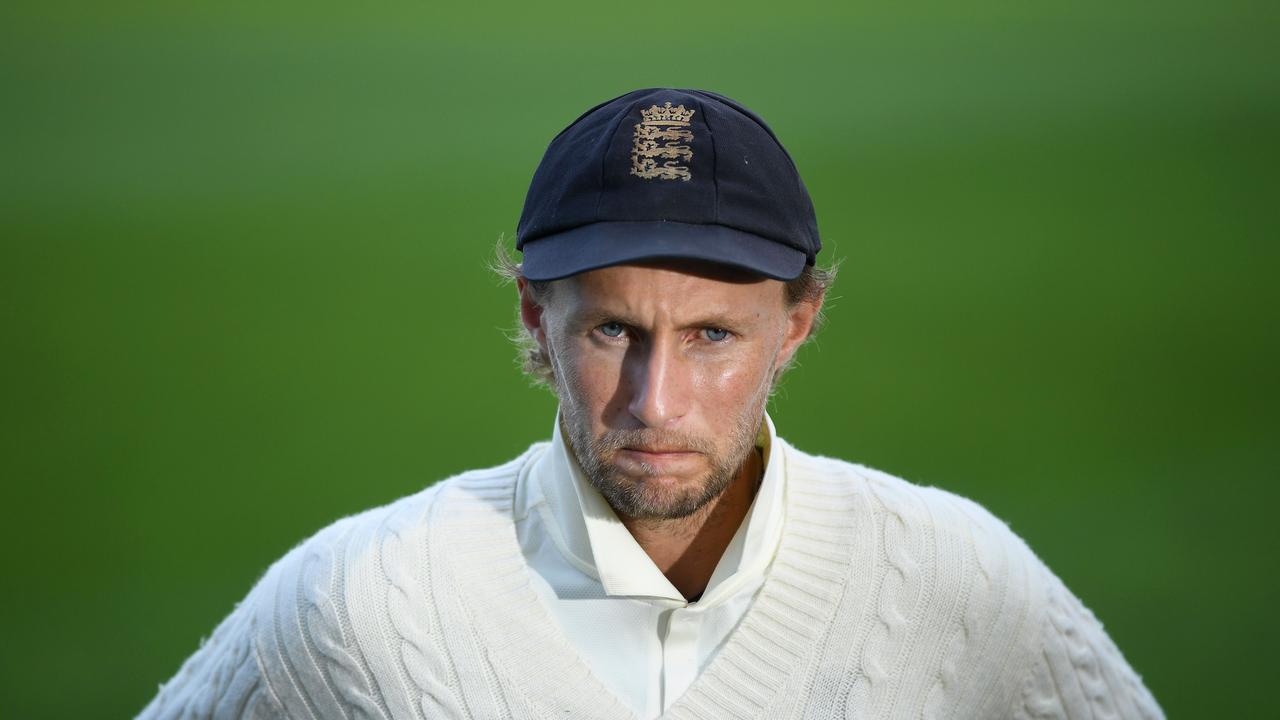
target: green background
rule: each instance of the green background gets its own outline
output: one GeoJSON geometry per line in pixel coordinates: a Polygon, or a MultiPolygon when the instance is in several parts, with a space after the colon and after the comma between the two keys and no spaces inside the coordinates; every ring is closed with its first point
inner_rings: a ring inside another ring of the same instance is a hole
{"type": "Polygon", "coordinates": [[[1276,3],[746,3],[403,4],[315,3],[6,3],[0,14],[0,322],[0,460],[3,569],[0,713],[13,718],[128,717],[140,709],[276,556],[334,518],[399,497],[460,470],[500,463],[550,433],[555,402],[521,378],[504,335],[514,324],[514,295],[484,268],[496,240],[512,237],[527,183],[549,139],[588,106],[640,86],[671,85],[718,89],[763,114],[788,146],[812,191],[829,257],[844,260],[827,327],[772,404],[781,433],[803,449],[852,459],[975,498],[1008,521],[1093,609],[1171,716],[1276,718],[1278,419],[1280,204],[1280,25],[1276,3]]]}

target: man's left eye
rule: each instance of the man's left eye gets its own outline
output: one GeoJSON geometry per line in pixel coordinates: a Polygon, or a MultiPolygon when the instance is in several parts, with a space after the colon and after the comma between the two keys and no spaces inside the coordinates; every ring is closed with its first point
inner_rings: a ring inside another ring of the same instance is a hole
{"type": "Polygon", "coordinates": [[[709,340],[716,342],[721,342],[729,337],[729,331],[719,328],[705,328],[703,331],[704,336],[709,340]]]}

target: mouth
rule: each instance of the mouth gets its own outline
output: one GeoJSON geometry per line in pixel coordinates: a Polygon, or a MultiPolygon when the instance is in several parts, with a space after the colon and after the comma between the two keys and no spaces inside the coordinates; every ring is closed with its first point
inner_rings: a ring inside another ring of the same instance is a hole
{"type": "Polygon", "coordinates": [[[665,466],[674,463],[684,464],[700,454],[687,448],[632,446],[620,448],[619,453],[620,459],[643,463],[656,466],[665,466]]]}
{"type": "Polygon", "coordinates": [[[640,454],[653,455],[683,455],[696,454],[694,451],[687,448],[671,446],[627,446],[619,449],[623,451],[640,454]]]}

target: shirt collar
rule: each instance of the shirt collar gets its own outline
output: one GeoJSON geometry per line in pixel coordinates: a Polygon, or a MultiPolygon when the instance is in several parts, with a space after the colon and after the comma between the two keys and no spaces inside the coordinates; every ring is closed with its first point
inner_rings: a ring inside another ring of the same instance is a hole
{"type": "MultiPolygon", "coordinates": [[[[571,564],[598,578],[608,596],[645,596],[684,602],[683,596],[657,568],[597,490],[592,487],[562,435],[557,418],[549,449],[532,469],[530,490],[556,545],[571,564]]],[[[773,422],[766,413],[757,442],[764,459],[764,474],[750,509],[721,558],[698,605],[709,606],[732,594],[736,588],[762,574],[772,559],[780,539],[783,521],[785,472],[773,422]]]]}

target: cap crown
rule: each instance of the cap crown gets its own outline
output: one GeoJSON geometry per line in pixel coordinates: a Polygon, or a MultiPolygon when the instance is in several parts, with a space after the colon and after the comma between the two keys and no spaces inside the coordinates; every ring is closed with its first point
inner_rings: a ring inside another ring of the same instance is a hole
{"type": "MultiPolygon", "coordinates": [[[[813,206],[793,161],[763,119],[725,96],[700,90],[658,88],[633,91],[588,110],[552,140],[532,180],[517,230],[517,247],[527,253],[540,240],[597,223],[677,223],[728,228],[799,252],[810,265],[821,246],[813,206]]],[[[714,261],[723,255],[723,242],[700,253],[696,231],[681,236],[693,255],[714,261]]],[[[653,256],[671,255],[669,243],[655,246],[653,256]]],[[[729,264],[750,266],[739,258],[725,257],[729,264]]],[[[624,260],[641,253],[632,247],[624,260]]]]}

